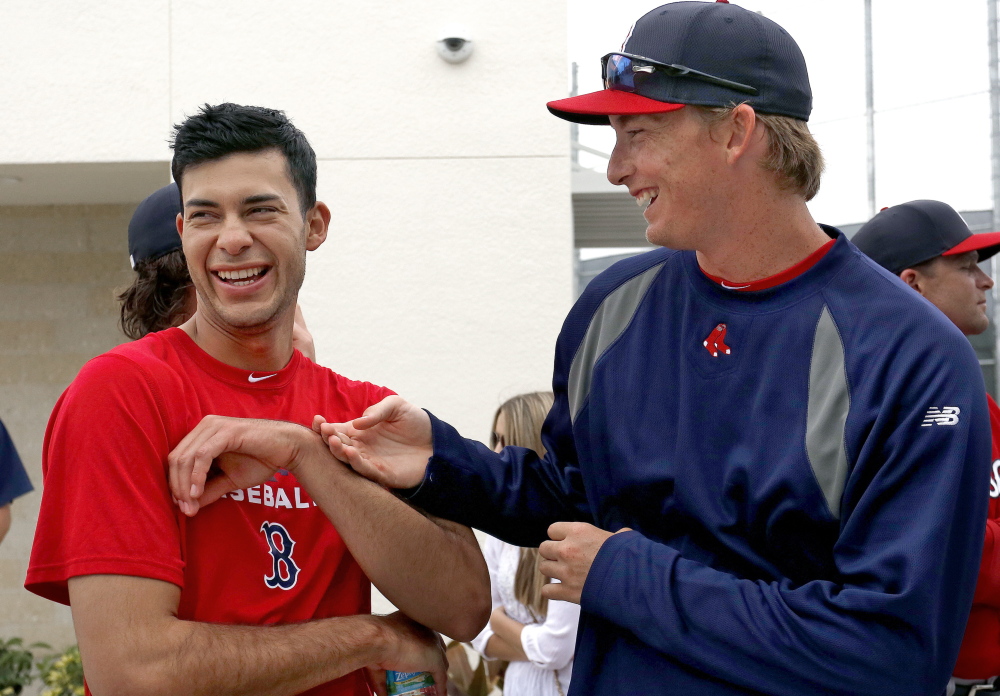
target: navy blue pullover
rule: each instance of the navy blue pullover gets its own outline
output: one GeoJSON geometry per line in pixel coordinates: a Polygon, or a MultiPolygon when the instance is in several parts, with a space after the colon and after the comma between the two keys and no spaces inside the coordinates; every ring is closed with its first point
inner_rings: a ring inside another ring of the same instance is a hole
{"type": "Polygon", "coordinates": [[[519,545],[539,545],[555,520],[585,521],[614,532],[625,525],[635,530],[610,537],[596,557],[584,587],[571,696],[627,694],[912,696],[942,693],[956,659],[976,580],[988,503],[982,484],[990,474],[990,431],[982,376],[969,342],[937,309],[860,253],[837,230],[825,228],[838,241],[811,270],[775,288],[751,293],[726,290],[704,276],[693,253],[661,249],[620,262],[593,281],[567,317],[557,343],[553,384],[556,400],[543,429],[547,458],[510,446],[499,456],[432,416],[434,455],[411,502],[519,545]]]}

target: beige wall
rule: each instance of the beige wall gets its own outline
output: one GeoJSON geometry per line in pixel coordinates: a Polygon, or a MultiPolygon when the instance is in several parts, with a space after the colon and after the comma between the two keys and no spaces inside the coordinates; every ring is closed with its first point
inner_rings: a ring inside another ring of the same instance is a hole
{"type": "Polygon", "coordinates": [[[13,525],[0,548],[0,638],[19,636],[29,641],[42,640],[60,648],[75,642],[68,609],[25,592],[23,585],[39,505],[41,486],[41,447],[47,418],[58,397],[86,360],[125,340],[118,329],[114,290],[130,280],[130,271],[125,249],[126,229],[133,205],[101,205],[97,206],[34,206],[0,207],[0,379],[0,418],[6,424],[36,489],[13,503],[13,525]]]}

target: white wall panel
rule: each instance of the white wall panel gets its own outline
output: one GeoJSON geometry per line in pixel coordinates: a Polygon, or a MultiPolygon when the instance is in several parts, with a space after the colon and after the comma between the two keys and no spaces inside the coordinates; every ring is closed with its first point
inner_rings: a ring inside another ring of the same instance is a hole
{"type": "Polygon", "coordinates": [[[501,399],[519,392],[550,388],[555,337],[572,299],[572,247],[568,169],[561,158],[496,159],[374,162],[328,161],[320,169],[320,193],[334,211],[336,226],[326,244],[310,256],[302,304],[317,341],[319,361],[350,377],[384,384],[449,421],[470,437],[486,438],[492,414],[501,399]]]}
{"type": "Polygon", "coordinates": [[[452,1],[333,3],[320,0],[275,4],[261,0],[245,0],[234,13],[229,4],[196,0],[173,0],[172,20],[174,120],[203,104],[230,101],[283,108],[307,134],[320,157],[368,158],[563,155],[567,146],[568,126],[546,113],[545,102],[566,95],[565,7],[563,2],[528,3],[458,2],[452,1]],[[476,48],[465,64],[448,64],[438,56],[434,46],[448,24],[466,25],[476,48]]]}
{"type": "Polygon", "coordinates": [[[98,3],[81,3],[68,0],[4,0],[0,17],[0,91],[3,95],[3,107],[0,111],[0,163],[93,162],[123,162],[166,159],[170,155],[165,142],[169,124],[169,0],[104,0],[98,3]]]}

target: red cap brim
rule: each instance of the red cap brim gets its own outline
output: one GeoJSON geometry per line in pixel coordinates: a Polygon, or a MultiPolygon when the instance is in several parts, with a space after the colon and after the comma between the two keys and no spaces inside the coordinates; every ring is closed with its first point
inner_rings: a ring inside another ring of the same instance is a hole
{"type": "Polygon", "coordinates": [[[980,261],[985,260],[1000,251],[1000,232],[992,232],[986,233],[974,234],[941,255],[945,256],[954,255],[965,253],[971,251],[981,251],[979,258],[980,261]]]}
{"type": "Polygon", "coordinates": [[[605,89],[600,91],[549,102],[546,106],[552,114],[560,118],[573,122],[591,125],[609,125],[608,115],[630,115],[662,113],[678,110],[685,105],[657,101],[633,93],[616,90],[605,89]]]}

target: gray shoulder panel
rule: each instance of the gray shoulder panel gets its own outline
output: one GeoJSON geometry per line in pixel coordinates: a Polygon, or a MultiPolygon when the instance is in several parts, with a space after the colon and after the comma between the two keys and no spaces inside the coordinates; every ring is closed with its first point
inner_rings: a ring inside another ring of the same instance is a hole
{"type": "Polygon", "coordinates": [[[607,296],[598,308],[574,357],[569,373],[568,390],[571,418],[574,422],[589,395],[594,365],[614,341],[624,332],[654,279],[663,267],[661,263],[630,279],[607,296]]]}
{"type": "Polygon", "coordinates": [[[806,433],[806,450],[810,465],[823,493],[830,511],[835,519],[840,519],[840,505],[848,470],[845,442],[845,428],[850,405],[849,385],[847,381],[844,344],[828,307],[824,307],[816,328],[810,365],[806,433]]]}

